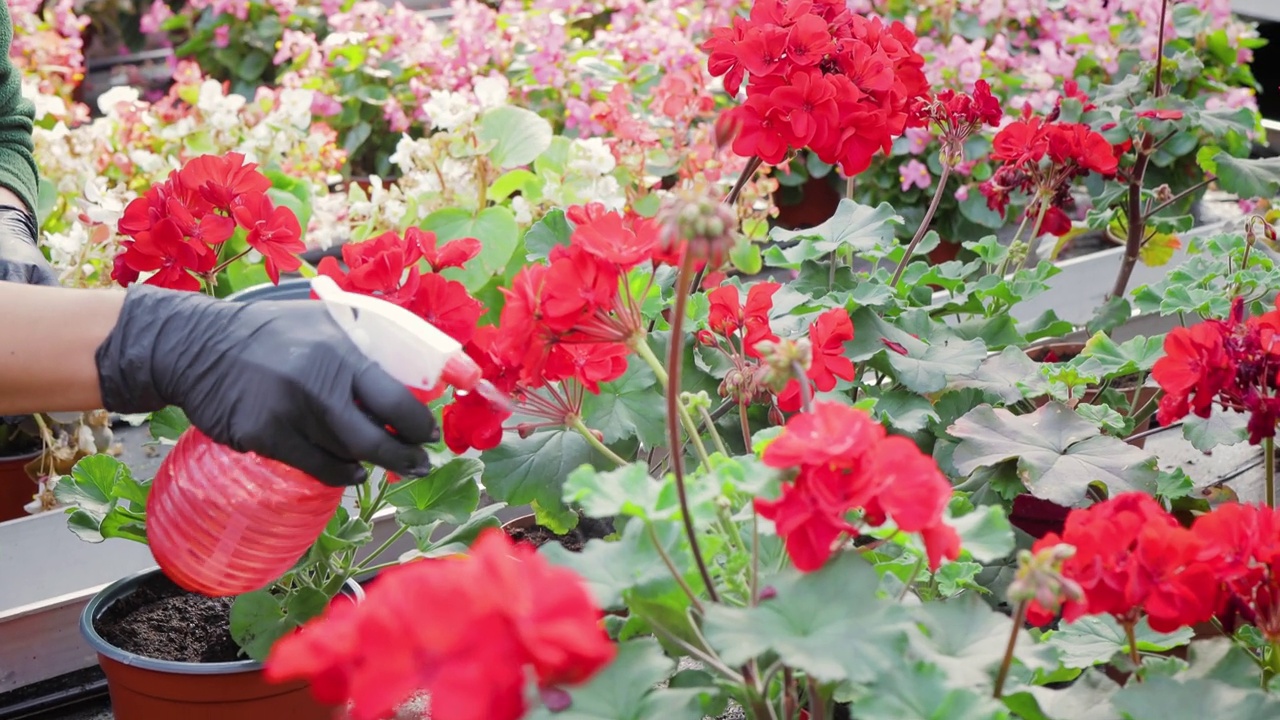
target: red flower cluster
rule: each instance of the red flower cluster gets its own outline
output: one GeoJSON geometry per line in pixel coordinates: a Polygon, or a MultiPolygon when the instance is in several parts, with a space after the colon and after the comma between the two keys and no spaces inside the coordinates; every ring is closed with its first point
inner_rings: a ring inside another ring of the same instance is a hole
{"type": "Polygon", "coordinates": [[[123,251],[115,257],[111,278],[125,287],[138,281],[142,273],[153,273],[145,283],[162,287],[190,291],[201,290],[200,276],[209,276],[218,269],[220,247],[235,233],[237,226],[246,231],[248,244],[264,256],[266,271],[273,282],[278,282],[280,271],[294,271],[302,264],[297,254],[305,250],[297,217],[288,208],[275,206],[266,194],[272,183],[238,152],[222,156],[206,155],[195,158],[128,205],[117,229],[129,239],[122,241],[123,251]]]}
{"type": "Polygon", "coordinates": [[[1090,172],[1112,177],[1118,170],[1118,161],[1114,149],[1102,135],[1079,123],[1064,123],[1032,116],[1028,109],[1019,120],[1012,122],[999,132],[994,139],[992,157],[1005,163],[979,188],[985,197],[989,208],[1004,214],[1011,199],[1010,193],[1015,190],[1032,196],[1026,213],[1032,220],[1040,215],[1042,203],[1047,203],[1040,231],[1062,236],[1071,230],[1071,222],[1065,211],[1072,201],[1070,194],[1071,181],[1090,172]]]}
{"type": "Polygon", "coordinates": [[[1238,620],[1243,620],[1255,626],[1270,643],[1280,642],[1280,511],[1261,506],[1230,503],[1220,506],[1196,519],[1191,529],[1206,543],[1201,555],[1201,560],[1214,569],[1218,577],[1217,615],[1229,634],[1233,632],[1238,620]]]}
{"type": "Polygon", "coordinates": [[[963,162],[963,144],[972,134],[985,125],[995,127],[999,125],[1003,116],[999,100],[992,94],[988,83],[981,79],[976,81],[972,94],[959,93],[950,89],[943,90],[932,98],[921,98],[912,112],[919,123],[931,124],[940,134],[940,141],[943,148],[943,159],[949,165],[954,166],[963,162]]]}
{"type": "Polygon", "coordinates": [[[1164,355],[1152,367],[1152,376],[1166,393],[1160,400],[1157,416],[1160,423],[1168,425],[1191,413],[1208,418],[1215,400],[1225,408],[1249,413],[1250,442],[1256,444],[1275,435],[1277,421],[1280,417],[1280,398],[1277,394],[1277,374],[1280,370],[1280,307],[1257,317],[1244,319],[1244,301],[1236,297],[1228,320],[1209,320],[1188,328],[1176,328],[1167,335],[1164,342],[1164,355]]]}
{"type": "Polygon", "coordinates": [[[942,520],[953,491],[950,484],[931,458],[923,454],[909,438],[886,435],[885,430],[865,413],[836,403],[816,402],[811,412],[791,417],[781,434],[764,449],[763,462],[770,467],[799,470],[793,482],[784,484],[781,497],[776,500],[755,499],[755,507],[761,516],[773,520],[795,566],[805,572],[817,570],[831,557],[840,538],[859,534],[847,518],[851,511],[861,508],[866,525],[879,526],[891,519],[901,531],[921,533],[931,569],[936,570],[943,558],[957,559],[961,543],[956,531],[942,520]]]}
{"type": "MultiPolygon", "coordinates": [[[[739,288],[724,285],[707,294],[710,302],[708,329],[698,332],[699,343],[719,350],[733,366],[720,386],[720,396],[735,400],[741,407],[757,402],[770,402],[781,412],[797,412],[801,407],[801,388],[797,379],[790,380],[774,399],[767,383],[769,370],[762,362],[758,346],[761,342],[776,342],[780,339],[772,330],[769,319],[773,296],[781,286],[773,282],[758,282],[748,290],[745,305],[741,301],[739,288]]],[[[846,311],[837,308],[822,313],[810,324],[808,337],[812,353],[806,376],[816,390],[824,392],[834,390],[837,379],[854,380],[855,367],[844,354],[844,344],[854,338],[853,326],[846,311]]]]}
{"type": "Polygon", "coordinates": [[[343,261],[348,269],[345,273],[335,258],[324,257],[316,268],[318,272],[331,278],[345,291],[375,296],[411,311],[462,344],[470,342],[483,311],[482,305],[469,295],[463,284],[445,278],[437,273],[448,268],[460,267],[478,255],[481,248],[479,241],[473,238],[461,238],[439,246],[435,233],[410,227],[402,237],[392,231],[362,242],[342,246],[343,261]],[[424,261],[432,272],[423,273],[420,266],[424,261]]]}
{"type": "MultiPolygon", "coordinates": [[[[521,412],[546,421],[522,424],[518,429],[525,434],[543,427],[563,426],[568,418],[580,416],[584,392],[599,393],[599,384],[617,379],[627,370],[628,344],[645,332],[639,304],[624,279],[630,270],[645,262],[662,262],[659,225],[653,220],[606,210],[601,204],[570,208],[565,215],[574,227],[569,245],[553,248],[548,263],[523,267],[504,291],[506,299],[496,331],[476,336],[467,351],[485,371],[485,378],[518,402],[521,412]]],[[[490,407],[483,399],[467,396],[445,410],[443,421],[445,441],[454,452],[495,447],[501,437],[502,424],[511,414],[490,407]]]]}
{"type": "MultiPolygon", "coordinates": [[[[1084,598],[1062,602],[1062,617],[1067,623],[1086,615],[1110,614],[1122,624],[1133,624],[1144,611],[1153,629],[1164,632],[1210,620],[1215,608],[1217,579],[1212,565],[1204,562],[1207,547],[1197,534],[1184,528],[1151,497],[1141,493],[1126,493],[1082,510],[1073,510],[1068,517],[1061,537],[1052,532],[1035,542],[1032,553],[1064,542],[1075,548],[1075,554],[1064,562],[1061,575],[1076,582],[1084,592],[1084,598]]],[[[1033,600],[1027,618],[1035,624],[1044,625],[1055,616],[1033,600]]]]}
{"type": "Polygon", "coordinates": [[[423,690],[430,695],[431,717],[437,720],[515,720],[524,716],[526,679],[533,676],[541,689],[583,683],[611,661],[616,651],[599,623],[601,615],[580,578],[571,571],[551,565],[530,548],[513,544],[502,532],[492,529],[479,537],[469,556],[417,561],[382,572],[362,603],[338,600],[323,616],[275,645],[267,662],[265,674],[272,683],[306,678],[320,702],[338,704],[351,701],[351,720],[381,720],[423,690]]]}
{"type": "Polygon", "coordinates": [[[893,138],[901,134],[909,121],[913,104],[928,91],[928,83],[922,71],[924,59],[915,49],[917,37],[899,21],[886,26],[880,19],[853,14],[843,0],[756,0],[748,18],[735,17],[731,26],[716,29],[702,47],[709,54],[708,67],[713,76],[723,76],[727,92],[736,95],[747,77],[745,104],[728,111],[742,127],[732,146],[735,152],[745,157],[757,156],[769,164],[781,163],[790,149],[809,148],[828,164],[838,164],[849,177],[867,169],[876,150],[890,151],[893,138]]]}

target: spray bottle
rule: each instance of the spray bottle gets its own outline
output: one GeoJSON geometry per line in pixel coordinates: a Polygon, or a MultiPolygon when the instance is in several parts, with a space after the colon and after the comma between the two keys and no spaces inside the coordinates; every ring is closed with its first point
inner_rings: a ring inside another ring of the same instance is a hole
{"type": "MultiPolygon", "coordinates": [[[[154,480],[148,503],[147,537],[153,556],[165,574],[184,589],[212,596],[230,596],[261,589],[288,572],[320,536],[341,502],[345,489],[329,487],[293,467],[250,453],[238,453],[191,428],[184,433],[162,464],[154,480]]],[[[460,392],[476,392],[499,404],[507,402],[482,376],[480,368],[454,339],[405,309],[375,297],[346,293],[329,277],[319,276],[312,281],[312,290],[359,349],[394,378],[410,388],[426,390],[443,381],[460,392]]]]}

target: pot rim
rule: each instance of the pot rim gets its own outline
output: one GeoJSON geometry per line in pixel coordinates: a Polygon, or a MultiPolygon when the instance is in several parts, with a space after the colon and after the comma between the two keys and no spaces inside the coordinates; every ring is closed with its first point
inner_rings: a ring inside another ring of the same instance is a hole
{"type": "MultiPolygon", "coordinates": [[[[142,656],[116,647],[104,639],[94,628],[93,621],[113,603],[135,589],[143,582],[161,571],[157,566],[122,578],[112,583],[94,595],[86,605],[80,616],[79,626],[82,635],[95,652],[124,665],[159,672],[183,675],[226,675],[260,670],[264,666],[262,662],[249,659],[214,663],[194,663],[164,660],[142,656]]],[[[364,599],[363,588],[353,579],[349,579],[343,590],[358,602],[364,599]]]]}
{"type": "Polygon", "coordinates": [[[225,299],[229,301],[243,301],[247,294],[251,300],[254,296],[269,289],[286,288],[297,286],[303,286],[310,287],[310,280],[306,278],[295,278],[282,278],[278,284],[274,284],[269,282],[251,286],[237,291],[228,295],[225,299]]]}
{"type": "Polygon", "coordinates": [[[0,454],[0,463],[14,462],[19,461],[29,461],[39,456],[44,451],[41,449],[37,449],[24,454],[15,454],[11,455],[5,454],[0,454]]]}

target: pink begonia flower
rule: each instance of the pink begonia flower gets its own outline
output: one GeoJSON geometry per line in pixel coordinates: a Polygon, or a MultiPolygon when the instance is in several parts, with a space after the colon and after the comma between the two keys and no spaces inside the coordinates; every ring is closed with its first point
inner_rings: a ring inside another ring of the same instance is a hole
{"type": "Polygon", "coordinates": [[[329,116],[341,113],[342,107],[340,103],[330,96],[321,92],[317,92],[313,94],[312,107],[312,114],[319,116],[329,116]]]}
{"type": "Polygon", "coordinates": [[[915,158],[900,166],[901,191],[905,192],[914,186],[923,189],[929,188],[932,183],[932,177],[926,165],[915,158]]]}
{"type": "Polygon", "coordinates": [[[227,48],[230,43],[229,32],[230,34],[230,27],[226,25],[222,25],[215,28],[214,39],[214,45],[218,48],[227,48]]]}
{"type": "Polygon", "coordinates": [[[907,128],[904,133],[904,137],[908,140],[908,152],[913,155],[920,155],[927,149],[932,139],[932,134],[928,128],[907,128]]]}
{"type": "Polygon", "coordinates": [[[968,199],[969,193],[969,185],[962,185],[955,191],[954,196],[958,202],[964,202],[968,199]]]}
{"type": "Polygon", "coordinates": [[[1260,198],[1251,198],[1249,199],[1240,199],[1238,202],[1238,206],[1242,214],[1247,215],[1253,214],[1262,203],[1260,198]]]}
{"type": "Polygon", "coordinates": [[[151,4],[147,11],[140,19],[140,28],[141,32],[149,34],[159,32],[163,23],[174,15],[166,2],[157,0],[151,4]]]}

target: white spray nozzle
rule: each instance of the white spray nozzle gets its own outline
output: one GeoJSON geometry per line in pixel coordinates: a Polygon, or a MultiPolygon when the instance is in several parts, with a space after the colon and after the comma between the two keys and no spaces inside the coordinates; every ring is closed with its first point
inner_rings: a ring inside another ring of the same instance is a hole
{"type": "Polygon", "coordinates": [[[343,291],[331,277],[317,276],[311,281],[311,288],[325,305],[334,319],[361,351],[400,383],[413,388],[430,389],[436,385],[450,360],[465,356],[459,343],[426,321],[405,309],[379,298],[343,291]]]}

